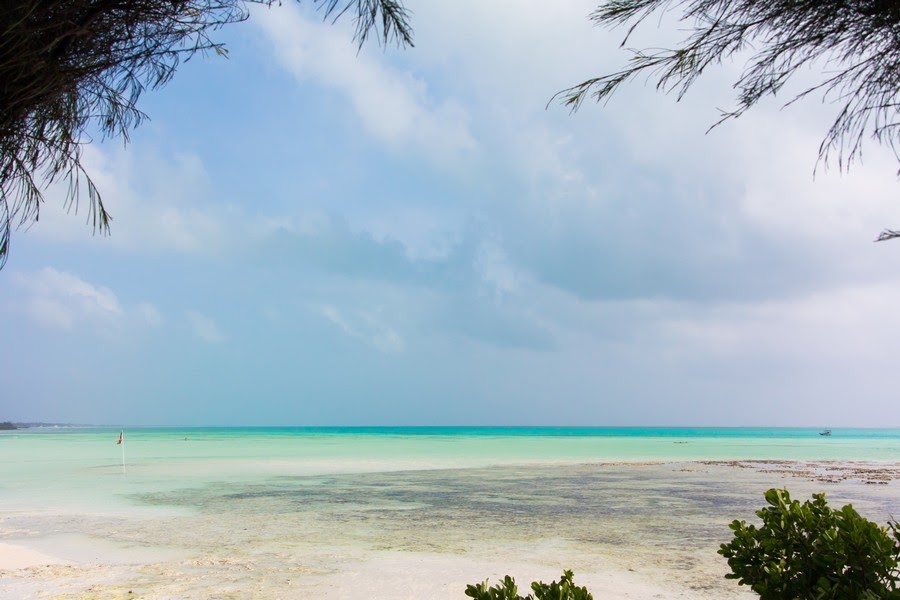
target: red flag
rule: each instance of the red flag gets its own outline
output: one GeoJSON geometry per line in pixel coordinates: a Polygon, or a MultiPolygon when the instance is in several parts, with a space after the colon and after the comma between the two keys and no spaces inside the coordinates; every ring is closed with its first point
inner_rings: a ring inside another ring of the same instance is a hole
{"type": "Polygon", "coordinates": [[[117,445],[118,445],[122,444],[123,440],[123,432],[120,432],[119,439],[118,437],[117,445]]]}

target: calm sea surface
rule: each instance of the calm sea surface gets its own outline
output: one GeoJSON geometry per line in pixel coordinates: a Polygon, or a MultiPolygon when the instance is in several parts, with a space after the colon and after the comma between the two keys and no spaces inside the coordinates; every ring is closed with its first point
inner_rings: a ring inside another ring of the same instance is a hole
{"type": "Polygon", "coordinates": [[[423,597],[462,597],[464,578],[496,577],[508,563],[551,574],[569,566],[588,581],[603,582],[604,569],[618,569],[650,582],[664,581],[705,598],[740,597],[741,591],[723,577],[727,567],[714,551],[729,535],[727,525],[733,518],[753,519],[766,488],[787,487],[799,498],[823,490],[835,504],[851,502],[865,515],[880,522],[900,513],[900,492],[895,481],[880,485],[816,475],[836,462],[856,468],[900,469],[900,429],[834,429],[830,437],[815,429],[743,428],[383,428],[284,428],[233,428],[125,429],[123,450],[117,443],[119,428],[47,428],[0,432],[0,542],[25,543],[51,554],[75,553],[78,539],[112,546],[116,555],[140,549],[167,549],[179,554],[141,559],[141,569],[99,563],[68,571],[23,574],[0,585],[0,593],[28,590],[38,577],[49,577],[60,594],[78,594],[109,580],[109,594],[136,589],[147,597],[282,597],[287,582],[316,597],[347,597],[348,577],[382,578],[387,587],[410,565],[436,561],[430,579],[450,576],[452,560],[474,566],[446,584],[446,592],[427,591],[423,597]],[[784,465],[804,465],[805,475],[790,472],[784,465]]]}
{"type": "Polygon", "coordinates": [[[131,493],[174,489],[189,483],[251,480],[268,477],[472,468],[518,465],[552,465],[617,462],[657,462],[711,460],[776,460],[900,462],[900,429],[834,429],[831,436],[822,436],[819,429],[757,428],[593,428],[547,427],[352,427],[337,428],[261,427],[257,428],[163,428],[125,429],[124,438],[125,478],[122,474],[123,447],[116,444],[120,429],[103,428],[39,428],[0,432],[0,465],[4,475],[0,485],[0,497],[9,507],[31,500],[32,494],[42,494],[45,502],[64,501],[70,505],[85,501],[97,507],[132,506],[131,493]]]}

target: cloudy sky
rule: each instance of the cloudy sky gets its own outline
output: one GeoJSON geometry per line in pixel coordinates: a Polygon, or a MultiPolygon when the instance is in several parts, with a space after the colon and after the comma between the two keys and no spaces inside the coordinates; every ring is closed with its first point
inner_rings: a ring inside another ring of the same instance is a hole
{"type": "MultiPolygon", "coordinates": [[[[895,159],[872,144],[848,175],[815,168],[817,149],[835,108],[814,99],[785,110],[773,100],[705,135],[721,109],[733,106],[730,84],[740,72],[741,60],[710,72],[680,103],[638,80],[605,106],[586,104],[575,116],[549,101],[556,91],[624,64],[621,35],[591,26],[591,1],[483,0],[410,1],[417,47],[405,50],[368,45],[357,55],[350,22],[327,25],[304,5],[255,11],[250,21],[222,31],[231,57],[190,60],[166,89],[145,95],[143,108],[152,119],[135,132],[131,145],[96,143],[83,156],[114,218],[111,237],[93,237],[85,213],[65,214],[59,190],[50,190],[38,224],[14,234],[10,261],[0,274],[1,371],[0,418],[120,425],[283,425],[483,424],[900,426],[896,373],[900,338],[900,242],[872,244],[881,228],[900,226],[895,159]]],[[[672,39],[654,20],[632,42],[652,47],[672,39]]]]}

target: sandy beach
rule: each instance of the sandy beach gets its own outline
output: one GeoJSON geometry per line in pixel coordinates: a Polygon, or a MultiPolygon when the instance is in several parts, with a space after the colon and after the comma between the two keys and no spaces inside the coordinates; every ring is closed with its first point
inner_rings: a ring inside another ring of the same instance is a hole
{"type": "Polygon", "coordinates": [[[4,543],[0,543],[0,571],[14,571],[58,564],[63,564],[69,562],[57,556],[52,556],[21,544],[16,545],[4,543]]]}
{"type": "MultiPolygon", "coordinates": [[[[366,556],[342,556],[335,562],[343,568],[332,569],[297,568],[281,577],[259,575],[254,561],[232,560],[222,557],[193,558],[175,562],[156,561],[147,554],[145,562],[123,562],[117,557],[107,555],[106,560],[76,561],[50,556],[23,545],[4,544],[0,553],[3,567],[0,588],[5,597],[40,598],[270,598],[315,597],[332,599],[461,598],[466,585],[487,578],[494,582],[511,573],[522,583],[535,579],[548,581],[560,575],[543,562],[527,562],[519,558],[486,560],[436,553],[382,551],[366,556]]],[[[577,583],[588,586],[597,598],[699,599],[709,597],[699,591],[652,584],[639,572],[608,567],[602,571],[576,575],[577,583]]],[[[86,551],[90,552],[90,542],[86,541],[86,551]]]]}

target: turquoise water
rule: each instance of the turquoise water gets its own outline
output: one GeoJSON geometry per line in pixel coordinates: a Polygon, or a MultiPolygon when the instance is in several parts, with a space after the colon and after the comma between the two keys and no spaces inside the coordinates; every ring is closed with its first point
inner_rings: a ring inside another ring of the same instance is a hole
{"type": "MultiPolygon", "coordinates": [[[[722,438],[742,437],[759,439],[786,438],[802,439],[819,437],[820,428],[740,427],[600,427],[536,426],[387,426],[317,427],[289,426],[270,426],[266,427],[156,427],[128,428],[133,432],[152,433],[166,435],[182,433],[195,433],[207,435],[271,435],[275,436],[312,435],[423,436],[485,437],[671,437],[722,438]]],[[[857,439],[891,439],[900,440],[900,428],[832,428],[833,438],[857,439]]],[[[9,434],[32,433],[40,434],[61,433],[90,433],[114,431],[118,433],[119,428],[107,427],[41,427],[5,432],[9,434]]]]}
{"type": "MultiPolygon", "coordinates": [[[[428,592],[398,597],[459,598],[465,583],[499,575],[508,563],[528,566],[521,576],[555,576],[561,567],[572,567],[587,581],[601,582],[609,569],[637,574],[642,582],[672,582],[672,598],[699,591],[699,598],[743,597],[733,583],[722,578],[726,567],[714,551],[730,535],[727,525],[733,518],[752,518],[766,488],[788,486],[799,498],[824,490],[834,502],[851,502],[869,517],[881,521],[900,513],[896,482],[870,486],[856,474],[840,480],[822,476],[835,462],[859,470],[873,465],[896,479],[900,462],[900,429],[837,429],[827,438],[816,429],[750,428],[375,427],[331,428],[276,427],[272,428],[137,428],[124,430],[125,467],[116,428],[38,428],[0,433],[0,541],[29,544],[54,556],[71,544],[95,548],[100,541],[121,550],[169,548],[181,553],[176,560],[159,554],[139,570],[104,563],[63,572],[53,583],[72,598],[108,580],[107,598],[135,589],[149,597],[282,597],[288,580],[313,597],[363,597],[346,587],[366,564],[364,579],[378,579],[389,590],[415,561],[435,561],[431,578],[438,582],[452,563],[466,566],[445,595],[428,592]]],[[[25,586],[32,584],[27,574],[8,581],[25,586]]]]}
{"type": "MultiPolygon", "coordinates": [[[[428,461],[444,462],[459,460],[477,467],[495,463],[560,461],[567,462],[600,461],[780,459],[793,460],[855,460],[900,461],[900,429],[834,429],[831,436],[821,436],[818,429],[804,428],[609,428],[535,427],[263,427],[255,428],[146,428],[125,430],[129,462],[142,463],[157,460],[251,459],[344,460],[400,462],[407,468],[410,461],[433,467],[428,461]]],[[[117,439],[119,430],[107,428],[39,428],[5,432],[0,435],[0,461],[16,463],[55,459],[68,460],[114,458],[120,449],[108,443],[117,439]]]]}
{"type": "Polygon", "coordinates": [[[263,427],[259,428],[150,428],[125,430],[125,475],[123,479],[122,447],[115,444],[120,430],[107,428],[40,428],[3,432],[0,436],[0,467],[5,475],[0,485],[0,496],[9,506],[27,504],[35,494],[105,507],[119,505],[128,494],[175,489],[190,483],[240,481],[263,477],[477,468],[500,466],[715,460],[771,460],[900,462],[900,429],[835,429],[830,437],[820,436],[818,429],[746,428],[593,428],[545,427],[348,427],[341,428],[263,427]]]}
{"type": "MultiPolygon", "coordinates": [[[[559,427],[350,427],[342,428],[264,427],[258,428],[146,428],[125,430],[125,463],[150,470],[163,464],[177,473],[179,465],[191,465],[202,471],[201,462],[217,473],[230,468],[238,472],[250,462],[256,468],[321,472],[336,468],[339,472],[427,468],[478,467],[509,464],[697,460],[755,460],[900,461],[900,429],[834,429],[831,436],[821,436],[818,429],[756,428],[583,428],[559,427]]],[[[0,461],[7,474],[65,470],[66,465],[101,466],[121,462],[121,447],[115,445],[120,430],[107,428],[35,428],[0,433],[0,461]]]]}

